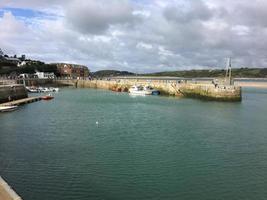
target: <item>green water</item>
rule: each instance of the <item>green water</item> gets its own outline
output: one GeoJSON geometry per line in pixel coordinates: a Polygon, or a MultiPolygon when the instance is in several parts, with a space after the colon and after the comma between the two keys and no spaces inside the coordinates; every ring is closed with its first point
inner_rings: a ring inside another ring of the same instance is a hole
{"type": "Polygon", "coordinates": [[[46,102],[42,101],[26,105],[11,113],[0,113],[0,175],[6,179],[25,200],[124,200],[189,199],[204,200],[225,199],[242,200],[246,199],[255,200],[267,199],[267,90],[247,89],[243,91],[243,101],[239,103],[228,103],[210,102],[188,99],[180,99],[164,97],[131,97],[127,94],[91,89],[64,89],[56,95],[54,100],[46,102]]]}

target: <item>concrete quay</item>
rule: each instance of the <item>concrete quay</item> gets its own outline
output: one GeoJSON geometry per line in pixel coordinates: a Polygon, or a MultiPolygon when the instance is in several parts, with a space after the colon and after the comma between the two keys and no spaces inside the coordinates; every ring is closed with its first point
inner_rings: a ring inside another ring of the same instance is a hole
{"type": "Polygon", "coordinates": [[[0,176],[0,200],[22,200],[22,198],[10,187],[4,179],[0,176]]]}

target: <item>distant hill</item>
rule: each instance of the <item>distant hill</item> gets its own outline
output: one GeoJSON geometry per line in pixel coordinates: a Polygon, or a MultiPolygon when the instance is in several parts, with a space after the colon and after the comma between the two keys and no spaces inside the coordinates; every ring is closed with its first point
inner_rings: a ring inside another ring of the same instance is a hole
{"type": "Polygon", "coordinates": [[[38,61],[29,61],[26,65],[19,67],[18,68],[16,64],[8,63],[3,63],[5,62],[0,63],[0,75],[4,75],[17,74],[27,73],[32,74],[36,72],[37,69],[37,71],[48,72],[52,72],[56,74],[58,76],[59,74],[57,68],[57,66],[53,64],[46,64],[42,62],[38,61]]]}
{"type": "Polygon", "coordinates": [[[110,70],[99,70],[101,71],[91,72],[91,75],[94,77],[106,77],[121,76],[129,76],[134,75],[134,73],[126,71],[110,70]]]}
{"type": "MultiPolygon", "coordinates": [[[[225,69],[216,69],[214,70],[193,70],[173,71],[159,72],[155,73],[137,74],[130,72],[126,71],[108,70],[102,70],[95,72],[91,73],[93,77],[101,78],[102,77],[106,77],[127,76],[131,76],[135,75],[142,76],[154,76],[161,77],[159,76],[180,77],[188,78],[205,77],[224,77],[225,75],[225,69]]],[[[232,77],[239,78],[267,78],[267,68],[236,68],[232,69],[232,77]]]]}
{"type": "MultiPolygon", "coordinates": [[[[155,73],[143,74],[141,75],[148,76],[162,76],[181,77],[189,78],[200,77],[224,77],[225,75],[225,69],[217,69],[215,70],[189,70],[179,71],[161,72],[155,73]]],[[[236,78],[243,78],[241,77],[250,78],[267,78],[267,68],[234,68],[236,69],[232,69],[232,76],[236,78]]]]}

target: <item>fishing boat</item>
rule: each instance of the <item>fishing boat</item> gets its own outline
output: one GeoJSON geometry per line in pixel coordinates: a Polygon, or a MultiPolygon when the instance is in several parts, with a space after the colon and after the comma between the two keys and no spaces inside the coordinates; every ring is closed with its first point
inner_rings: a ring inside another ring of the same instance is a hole
{"type": "Polygon", "coordinates": [[[18,106],[14,106],[10,105],[11,106],[0,106],[0,112],[10,112],[15,110],[19,107],[18,106]]]}

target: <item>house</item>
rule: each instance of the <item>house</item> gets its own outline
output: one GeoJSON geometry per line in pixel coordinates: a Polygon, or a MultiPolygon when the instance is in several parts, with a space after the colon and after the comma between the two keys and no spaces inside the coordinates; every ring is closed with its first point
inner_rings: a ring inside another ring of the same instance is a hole
{"type": "Polygon", "coordinates": [[[27,63],[26,61],[23,61],[19,63],[16,65],[19,67],[25,66],[27,63]]]}
{"type": "Polygon", "coordinates": [[[5,62],[17,65],[21,62],[18,58],[12,57],[4,57],[5,62]]]}
{"type": "Polygon", "coordinates": [[[54,79],[55,78],[55,74],[53,73],[41,72],[37,72],[34,74],[37,78],[42,79],[54,79]]]}

